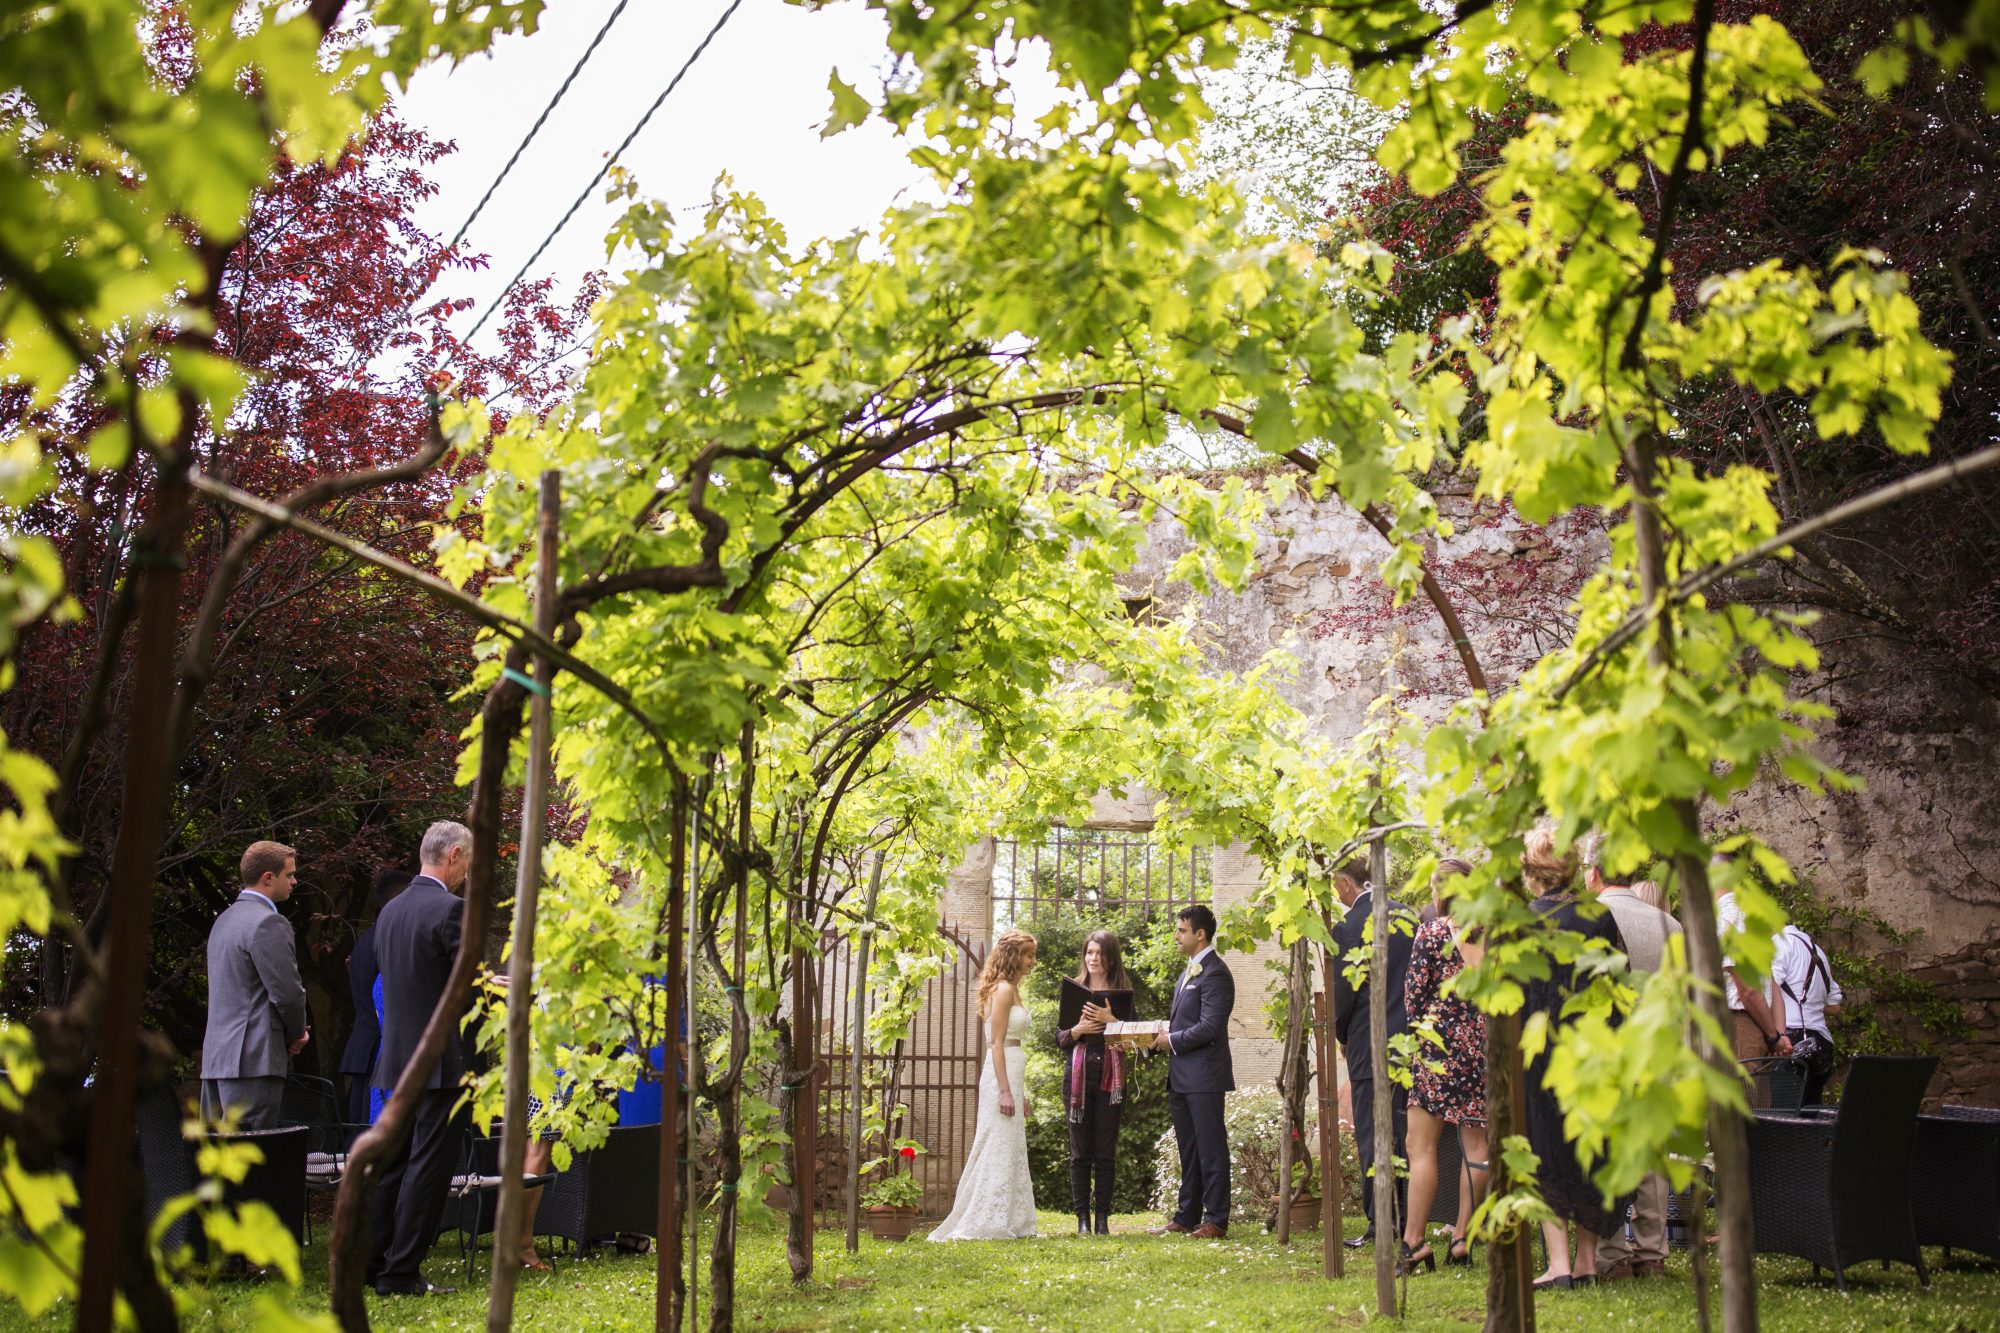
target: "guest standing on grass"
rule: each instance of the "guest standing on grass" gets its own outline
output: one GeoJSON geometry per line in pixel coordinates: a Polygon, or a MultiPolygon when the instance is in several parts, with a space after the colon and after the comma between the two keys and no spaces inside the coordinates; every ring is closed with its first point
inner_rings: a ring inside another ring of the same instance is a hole
{"type": "MultiPolygon", "coordinates": [[[[1538,1290],[1596,1284],[1596,1240],[1624,1218],[1631,1194],[1607,1203],[1589,1176],[1565,1131],[1561,1107],[1545,1080],[1565,1004],[1579,988],[1571,963],[1552,963],[1550,977],[1525,983],[1523,1021],[1541,1013],[1550,1027],[1549,1040],[1526,1068],[1526,1117],[1529,1145],[1539,1160],[1536,1185],[1557,1220],[1542,1223],[1549,1257],[1548,1268],[1533,1284],[1538,1290]],[[1575,1264],[1570,1261],[1569,1226],[1576,1229],[1575,1264]]],[[[1539,829],[1527,836],[1522,859],[1523,878],[1537,897],[1533,906],[1552,929],[1572,932],[1622,953],[1625,944],[1612,917],[1601,912],[1586,916],[1576,900],[1578,858],[1574,848],[1557,852],[1551,833],[1539,829]]]]}
{"type": "MultiPolygon", "coordinates": [[[[1370,1007],[1377,1002],[1385,1004],[1389,1041],[1409,1030],[1405,1002],[1412,945],[1418,924],[1415,912],[1392,900],[1389,905],[1388,974],[1379,986],[1365,972],[1373,953],[1372,897],[1367,860],[1355,858],[1335,871],[1334,889],[1348,912],[1333,931],[1339,957],[1335,971],[1334,1034],[1345,1052],[1352,1103],[1353,1130],[1362,1179],[1363,1208],[1370,1224],[1361,1236],[1347,1240],[1348,1248],[1358,1248],[1375,1237],[1374,1192],[1370,1175],[1379,1160],[1384,1166],[1405,1152],[1408,1091],[1399,1085],[1391,1091],[1392,1122],[1386,1151],[1378,1152],[1379,1127],[1374,1123],[1374,1069],[1370,1007]],[[1347,969],[1359,959],[1365,978],[1358,987],[1349,981],[1347,969]]],[[[1399,1178],[1394,1182],[1400,1213],[1405,1195],[1405,1182],[1399,1178]]],[[[1395,1223],[1390,1221],[1387,1234],[1395,1236],[1395,1223]]]]}
{"type": "MultiPolygon", "coordinates": [[[[1666,954],[1668,939],[1681,933],[1679,922],[1638,895],[1637,886],[1629,887],[1606,882],[1601,870],[1602,836],[1594,833],[1579,841],[1586,886],[1606,909],[1621,935],[1635,986],[1643,985],[1646,977],[1659,969],[1666,954]]],[[[1665,1275],[1668,1183],[1664,1175],[1655,1172],[1642,1179],[1634,1199],[1628,1242],[1626,1221],[1620,1216],[1598,1243],[1595,1272],[1602,1281],[1665,1275]]]]}
{"type": "MultiPolygon", "coordinates": [[[[372,921],[357,934],[348,965],[354,1019],[338,1068],[347,1079],[345,1120],[351,1124],[373,1123],[370,1084],[381,1039],[381,1019],[375,992],[379,974],[374,943],[375,926],[372,921]]],[[[407,868],[380,870],[374,878],[371,893],[371,909],[378,920],[383,907],[415,877],[407,868]]]]}
{"type": "Polygon", "coordinates": [[[257,841],[244,852],[239,865],[241,887],[235,901],[217,919],[207,940],[208,1014],[202,1050],[200,1100],[204,1119],[219,1125],[233,1114],[237,1129],[259,1130],[279,1127],[283,1089],[291,1059],[309,1040],[305,991],[300,977],[293,929],[277,906],[289,898],[297,878],[295,849],[273,841],[257,841]]]}
{"type": "MultiPolygon", "coordinates": [[[[472,836],[465,825],[444,820],[431,825],[421,841],[421,873],[384,908],[377,922],[375,942],[384,1002],[381,1048],[372,1082],[378,1090],[392,1091],[418,1047],[424,1030],[441,999],[459,947],[463,902],[456,894],[470,870],[472,836]]],[[[451,1148],[465,1113],[454,1114],[467,1064],[458,1023],[451,1023],[443,1052],[416,1106],[405,1150],[383,1165],[376,1190],[368,1279],[380,1295],[441,1293],[450,1290],[427,1282],[420,1269],[438,1232],[452,1169],[451,1148]]]]}
{"type": "Polygon", "coordinates": [[[1444,1133],[1457,1133],[1463,1148],[1458,1210],[1445,1257],[1448,1265],[1470,1265],[1470,1252],[1466,1238],[1472,1209],[1486,1186],[1486,1169],[1472,1170],[1471,1161],[1487,1162],[1485,1123],[1485,1030],[1482,1014],[1466,1000],[1445,993],[1445,985],[1467,965],[1478,965],[1484,950],[1455,926],[1440,893],[1447,883],[1471,873],[1471,864],[1459,858],[1444,858],[1432,878],[1434,917],[1417,929],[1405,986],[1405,1009],[1412,1028],[1436,1033],[1443,1047],[1419,1043],[1410,1093],[1407,1133],[1409,1171],[1401,1263],[1403,1273],[1435,1268],[1434,1253],[1425,1232],[1437,1185],[1439,1143],[1444,1133]]]}
{"type": "MultiPolygon", "coordinates": [[[[1113,1016],[1108,1006],[1090,1003],[1075,1026],[1058,1030],[1058,1044],[1065,1058],[1064,1097],[1067,1110],[1072,1201],[1081,1235],[1094,1234],[1108,1235],[1125,1081],[1125,1066],[1122,1052],[1107,1048],[1102,1033],[1113,1016]],[[1096,1188],[1094,1214],[1092,1195],[1093,1180],[1096,1188]]],[[[1086,937],[1076,983],[1094,992],[1131,990],[1117,934],[1102,929],[1086,937]]]]}
{"type": "Polygon", "coordinates": [[[1223,1094],[1235,1090],[1228,1029],[1235,996],[1233,977],[1213,947],[1217,921],[1209,907],[1195,903],[1177,913],[1176,943],[1188,963],[1170,1004],[1169,1030],[1155,1038],[1154,1050],[1170,1052],[1169,1105],[1182,1170],[1176,1212],[1159,1234],[1189,1234],[1195,1239],[1220,1239],[1226,1235],[1229,1220],[1231,1177],[1223,1094]]]}

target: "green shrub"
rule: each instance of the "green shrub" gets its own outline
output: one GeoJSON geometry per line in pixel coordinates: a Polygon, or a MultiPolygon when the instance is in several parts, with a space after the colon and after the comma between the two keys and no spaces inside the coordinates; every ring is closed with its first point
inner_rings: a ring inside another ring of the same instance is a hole
{"type": "MultiPolygon", "coordinates": [[[[1022,989],[1033,1020],[1024,1047],[1027,1054],[1027,1083],[1033,1111],[1027,1133],[1035,1196],[1039,1207],[1066,1211],[1071,1201],[1067,1109],[1062,1096],[1064,1059],[1056,1038],[1060,981],[1076,973],[1085,936],[1103,928],[1118,934],[1134,989],[1135,1015],[1139,1018],[1163,1018],[1183,961],[1172,943],[1173,922],[1170,917],[1150,925],[1140,916],[1067,913],[1032,927],[1038,941],[1038,964],[1022,989]]],[[[1154,1141],[1169,1124],[1166,1057],[1128,1057],[1113,1212],[1133,1212],[1148,1209],[1155,1185],[1154,1141]]]]}

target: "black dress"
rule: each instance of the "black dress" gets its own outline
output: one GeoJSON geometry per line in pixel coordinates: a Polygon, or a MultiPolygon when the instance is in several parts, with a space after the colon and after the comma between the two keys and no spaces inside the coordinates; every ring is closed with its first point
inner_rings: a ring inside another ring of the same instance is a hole
{"type": "MultiPolygon", "coordinates": [[[[1564,1136],[1561,1107],[1543,1082],[1555,1036],[1552,1031],[1541,1053],[1525,1067],[1527,1138],[1540,1163],[1536,1184],[1544,1200],[1558,1217],[1597,1235],[1605,1235],[1624,1220],[1632,1194],[1607,1203],[1577,1157],[1576,1146],[1564,1136]]],[[[1571,897],[1539,898],[1533,906],[1553,928],[1570,931],[1623,951],[1624,941],[1609,913],[1599,914],[1595,920],[1584,920],[1571,897]]],[[[1556,963],[1549,979],[1526,982],[1523,1020],[1541,1011],[1554,1026],[1563,1006],[1576,988],[1571,964],[1556,963]]]]}

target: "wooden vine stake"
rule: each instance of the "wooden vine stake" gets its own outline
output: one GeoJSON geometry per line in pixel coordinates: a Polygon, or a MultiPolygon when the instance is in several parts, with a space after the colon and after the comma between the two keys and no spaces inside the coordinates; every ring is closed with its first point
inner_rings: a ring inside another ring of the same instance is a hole
{"type": "Polygon", "coordinates": [[[851,1254],[858,1251],[859,1219],[859,1167],[863,1133],[862,1088],[865,1034],[867,977],[877,901],[883,868],[883,855],[876,852],[865,900],[853,985],[853,1014],[851,1034],[850,1109],[846,1180],[846,1247],[851,1254]]]}
{"type": "Polygon", "coordinates": [[[1373,1073],[1374,1147],[1374,1270],[1378,1314],[1386,1319],[1397,1315],[1396,1282],[1401,1226],[1396,1210],[1392,1092],[1388,1061],[1388,1005],[1384,992],[1389,982],[1389,893],[1386,839],[1379,833],[1369,843],[1372,943],[1369,963],[1371,1064],[1373,1073]]]}
{"type": "MultiPolygon", "coordinates": [[[[524,1174],[531,1071],[530,1019],[533,1003],[533,948],[545,830],[551,741],[553,664],[544,656],[534,658],[528,756],[521,819],[521,834],[509,959],[501,1165],[486,1325],[489,1333],[505,1333],[511,1327],[525,1210],[524,1174]]],[[[557,586],[560,473],[550,468],[540,478],[537,574],[534,595],[535,626],[544,639],[555,635],[559,597],[557,586]]]]}
{"type": "Polygon", "coordinates": [[[1319,1074],[1322,1227],[1323,1235],[1323,1274],[1330,1280],[1344,1277],[1344,1179],[1338,1144],[1338,1055],[1332,1034],[1333,958],[1331,951],[1321,945],[1320,954],[1323,989],[1314,994],[1315,1048],[1319,1074]]]}

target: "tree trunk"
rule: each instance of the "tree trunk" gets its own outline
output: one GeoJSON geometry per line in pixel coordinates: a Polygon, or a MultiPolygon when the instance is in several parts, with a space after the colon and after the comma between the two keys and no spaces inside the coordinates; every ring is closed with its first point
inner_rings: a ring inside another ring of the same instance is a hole
{"type": "MultiPolygon", "coordinates": [[[[125,752],[121,818],[108,889],[109,922],[88,1150],[82,1199],[84,1241],[75,1327],[82,1333],[110,1333],[114,1282],[123,1287],[150,1328],[177,1327],[170,1305],[165,1308],[130,1283],[135,1265],[151,1266],[151,1254],[120,1255],[134,1239],[144,1242],[144,1228],[132,1226],[133,1215],[144,1216],[140,1174],[132,1170],[135,1102],[140,1092],[140,1022],[148,972],[154,871],[164,830],[168,793],[167,730],[188,513],[188,448],[179,446],[163,456],[149,514],[135,539],[129,574],[140,582],[132,697],[125,752]]],[[[201,418],[204,409],[183,393],[180,408],[190,422],[201,418]]]]}
{"type": "MultiPolygon", "coordinates": [[[[662,1080],[655,1300],[655,1333],[678,1333],[685,1294],[681,1265],[685,1200],[679,1188],[691,1138],[682,1136],[683,1104],[692,1105],[691,1069],[683,1066],[680,1044],[683,1020],[692,1017],[687,1001],[685,962],[685,893],[687,885],[687,836],[688,802],[686,785],[678,781],[670,809],[670,853],[666,977],[665,1056],[661,1073],[662,1080]]],[[[694,1034],[691,1020],[686,1026],[690,1062],[694,1034]]]]}
{"type": "MultiPolygon", "coordinates": [[[[1715,1164],[1724,1333],[1754,1333],[1758,1326],[1746,1132],[1743,1119],[1731,1109],[1712,1102],[1708,1115],[1715,1164]]],[[[1731,1027],[1722,988],[1721,955],[1714,902],[1706,870],[1698,810],[1693,800],[1683,798],[1669,804],[1684,845],[1673,850],[1672,860],[1681,891],[1681,913],[1690,970],[1699,990],[1698,999],[1725,1038],[1731,1027]]],[[[1650,605],[1664,598],[1669,588],[1664,535],[1657,510],[1657,441],[1644,431],[1630,445],[1629,459],[1635,548],[1642,599],[1650,605]]],[[[1673,607],[1662,604],[1649,658],[1671,672],[1676,669],[1673,607]]],[[[1703,1038],[1703,1055],[1712,1068],[1731,1078],[1742,1077],[1733,1052],[1703,1038]]]]}
{"type": "MultiPolygon", "coordinates": [[[[1525,1075],[1520,1045],[1522,1022],[1519,1012],[1504,1015],[1486,1014],[1486,1103],[1488,1119],[1488,1198],[1511,1192],[1517,1184],[1507,1169],[1502,1148],[1509,1137],[1525,1134],[1525,1075]]],[[[1484,1333],[1534,1333],[1537,1324],[1534,1298],[1532,1237],[1528,1228],[1519,1226],[1489,1240],[1484,1333]]]]}
{"type": "MultiPolygon", "coordinates": [[[[540,688],[531,705],[529,748],[521,817],[522,827],[509,960],[502,1151],[486,1324],[489,1333],[505,1333],[510,1328],[520,1267],[517,1253],[524,1240],[525,1198],[522,1182],[525,1167],[529,1089],[531,1074],[530,1020],[533,1004],[534,937],[541,875],[541,852],[547,820],[548,767],[551,742],[553,664],[545,657],[535,659],[535,678],[540,688]]],[[[537,630],[547,639],[557,631],[557,523],[560,500],[560,472],[548,469],[541,478],[535,618],[537,630]]]]}
{"type": "Polygon", "coordinates": [[[718,1106],[720,1170],[717,1232],[711,1256],[711,1300],[710,1329],[715,1333],[728,1333],[733,1328],[737,1239],[742,1172],[740,1139],[742,1087],[749,1043],[749,1016],[743,993],[746,978],[747,908],[751,870],[748,853],[753,834],[755,755],[752,725],[744,724],[738,757],[742,771],[738,806],[731,967],[725,979],[725,995],[731,1002],[730,1061],[725,1093],[718,1106]]]}
{"type": "Polygon", "coordinates": [[[809,1280],[813,1271],[817,1160],[817,1099],[814,1093],[817,1068],[817,999],[811,973],[811,954],[795,942],[792,951],[792,1012],[789,1051],[781,1054],[781,1067],[786,1070],[779,1117],[790,1129],[791,1202],[788,1209],[787,1258],[795,1284],[809,1280]]]}

